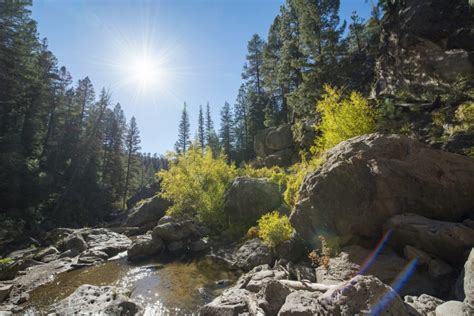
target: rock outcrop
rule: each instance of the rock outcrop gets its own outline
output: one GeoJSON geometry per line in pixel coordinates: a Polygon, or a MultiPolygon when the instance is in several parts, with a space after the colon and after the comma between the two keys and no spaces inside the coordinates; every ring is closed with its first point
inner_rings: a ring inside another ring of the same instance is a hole
{"type": "Polygon", "coordinates": [[[256,224],[256,222],[262,215],[279,208],[282,203],[282,196],[278,184],[272,182],[265,178],[237,177],[227,190],[225,195],[224,210],[232,223],[240,223],[247,228],[256,224]]]}
{"type": "Polygon", "coordinates": [[[123,226],[134,227],[140,227],[139,231],[143,233],[152,228],[155,227],[159,220],[164,216],[166,211],[170,205],[170,203],[158,196],[154,196],[141,201],[130,210],[129,210],[127,215],[122,224],[123,226]]]}
{"type": "Polygon", "coordinates": [[[412,100],[426,101],[426,93],[433,95],[450,93],[453,87],[461,78],[472,80],[474,71],[473,56],[474,34],[472,30],[473,22],[468,1],[460,0],[447,1],[431,0],[420,1],[416,0],[390,1],[383,21],[382,44],[380,57],[377,62],[376,73],[377,81],[373,93],[378,97],[382,96],[401,97],[412,100]]]}
{"type": "Polygon", "coordinates": [[[53,305],[49,312],[61,315],[88,314],[95,315],[135,315],[140,313],[143,309],[140,304],[134,301],[129,298],[130,292],[124,289],[111,286],[104,286],[102,287],[84,284],[79,287],[75,292],[65,299],[53,305]]]}
{"type": "Polygon", "coordinates": [[[269,167],[276,166],[288,166],[295,162],[297,158],[295,154],[291,129],[290,124],[284,124],[277,127],[271,127],[257,132],[254,141],[254,149],[258,157],[262,158],[265,166],[269,167]]]}
{"type": "Polygon", "coordinates": [[[456,222],[471,213],[474,208],[474,161],[466,157],[432,149],[415,140],[399,135],[385,135],[377,133],[355,137],[343,142],[327,152],[325,163],[317,170],[307,175],[299,193],[299,200],[289,219],[297,231],[309,244],[319,235],[338,236],[343,245],[363,239],[381,238],[383,224],[394,215],[410,212],[433,219],[456,222]]]}
{"type": "Polygon", "coordinates": [[[158,238],[152,239],[151,235],[143,235],[136,238],[133,242],[130,247],[127,251],[128,259],[132,261],[135,261],[157,255],[163,250],[164,244],[162,240],[158,238]]]}
{"type": "Polygon", "coordinates": [[[271,249],[262,243],[262,242],[259,238],[255,238],[245,242],[234,254],[236,265],[243,270],[248,271],[257,266],[265,264],[272,264],[274,260],[274,257],[271,249]]]}

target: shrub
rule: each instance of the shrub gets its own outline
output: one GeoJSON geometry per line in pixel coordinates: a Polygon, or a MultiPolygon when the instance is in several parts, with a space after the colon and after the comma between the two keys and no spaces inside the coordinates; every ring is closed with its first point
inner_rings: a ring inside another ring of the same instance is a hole
{"type": "Polygon", "coordinates": [[[290,223],[288,217],[285,215],[280,215],[277,211],[273,211],[262,216],[258,221],[259,236],[267,246],[274,248],[283,242],[290,239],[293,232],[293,228],[290,223]]]}
{"type": "Polygon", "coordinates": [[[459,124],[459,128],[465,130],[474,129],[474,103],[469,103],[471,104],[466,104],[460,105],[456,111],[455,116],[456,120],[459,124]]]}
{"type": "Polygon", "coordinates": [[[227,225],[223,211],[224,193],[229,183],[236,177],[237,173],[235,166],[227,164],[225,155],[221,154],[214,158],[210,150],[203,154],[200,149],[192,148],[184,154],[171,156],[169,169],[160,171],[158,175],[162,180],[162,197],[174,203],[167,211],[168,215],[179,217],[195,217],[200,221],[215,229],[223,229],[227,225]]]}
{"type": "Polygon", "coordinates": [[[243,168],[239,169],[239,175],[243,176],[247,176],[257,178],[267,178],[271,181],[279,185],[282,190],[286,187],[287,175],[284,169],[280,167],[276,166],[269,168],[265,167],[261,168],[254,168],[246,164],[245,164],[243,168]]]}
{"type": "Polygon", "coordinates": [[[259,228],[255,226],[253,226],[249,228],[246,234],[244,239],[247,240],[253,239],[259,237],[259,228]]]}
{"type": "Polygon", "coordinates": [[[318,137],[312,150],[313,153],[321,153],[328,149],[332,148],[340,142],[355,136],[370,133],[374,131],[376,126],[375,119],[375,110],[370,107],[367,100],[360,93],[353,91],[349,98],[343,98],[341,90],[325,85],[325,93],[320,101],[316,104],[316,110],[321,114],[321,121],[314,126],[318,131],[322,132],[322,136],[318,137]]]}

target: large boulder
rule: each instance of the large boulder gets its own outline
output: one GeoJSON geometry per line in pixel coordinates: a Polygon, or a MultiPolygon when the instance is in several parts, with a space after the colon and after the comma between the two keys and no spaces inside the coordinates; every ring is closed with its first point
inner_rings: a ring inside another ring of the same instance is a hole
{"type": "Polygon", "coordinates": [[[245,242],[234,254],[236,265],[240,268],[244,270],[248,271],[257,266],[265,264],[272,264],[274,260],[274,257],[271,249],[262,243],[262,242],[259,238],[255,238],[245,242]]]}
{"type": "Polygon", "coordinates": [[[237,177],[226,191],[224,206],[224,211],[228,216],[231,222],[243,224],[247,228],[255,224],[258,219],[264,214],[277,209],[282,203],[282,198],[279,186],[265,178],[237,177]]]}
{"type": "Polygon", "coordinates": [[[61,315],[85,314],[98,315],[135,315],[141,312],[142,308],[140,305],[129,298],[130,292],[124,289],[111,286],[102,286],[102,287],[85,284],[81,286],[68,297],[61,301],[52,305],[49,312],[61,315]]]}
{"type": "Polygon", "coordinates": [[[160,182],[155,182],[141,189],[126,201],[127,207],[127,209],[131,209],[133,207],[139,202],[146,199],[150,198],[156,195],[161,189],[160,182]]]}
{"type": "Polygon", "coordinates": [[[142,235],[144,236],[137,237],[132,243],[129,249],[127,251],[129,261],[135,261],[159,254],[163,250],[164,244],[162,240],[158,238],[152,239],[151,235],[142,235]]]}
{"type": "Polygon", "coordinates": [[[284,303],[280,309],[278,315],[281,316],[295,316],[299,315],[304,316],[309,316],[316,315],[317,308],[317,298],[322,294],[319,292],[313,292],[302,290],[298,290],[289,294],[286,298],[284,303]]]}
{"type": "Polygon", "coordinates": [[[389,219],[385,226],[387,230],[392,230],[390,243],[396,247],[402,248],[406,245],[411,245],[437,256],[448,262],[459,265],[463,263],[467,253],[474,245],[474,230],[462,224],[434,220],[413,214],[400,214],[389,219]]]}
{"type": "Polygon", "coordinates": [[[199,237],[200,234],[197,228],[193,222],[189,220],[182,221],[178,221],[171,217],[164,218],[162,222],[161,219],[153,230],[151,234],[153,239],[157,238],[161,239],[166,242],[178,241],[182,240],[191,236],[195,236],[199,237]]]}
{"type": "Polygon", "coordinates": [[[405,296],[404,300],[407,307],[411,311],[410,315],[428,315],[433,316],[436,308],[440,305],[444,303],[444,301],[432,296],[425,294],[423,294],[418,297],[416,296],[405,296]]]}
{"type": "Polygon", "coordinates": [[[468,1],[462,0],[443,1],[435,0],[407,0],[403,1],[391,1],[388,5],[383,21],[380,55],[376,67],[376,84],[374,88],[374,94],[378,96],[392,96],[423,101],[423,95],[449,94],[460,78],[472,79],[474,70],[472,45],[474,41],[473,24],[468,1]]]}
{"type": "Polygon", "coordinates": [[[291,128],[289,124],[283,124],[277,127],[270,128],[268,134],[266,135],[265,142],[266,147],[270,149],[275,151],[279,151],[291,147],[293,144],[292,137],[291,128]]]}
{"type": "Polygon", "coordinates": [[[469,256],[464,266],[464,292],[465,296],[464,303],[464,311],[474,314],[474,250],[472,248],[469,256]]]}
{"type": "Polygon", "coordinates": [[[85,229],[81,231],[81,233],[85,240],[89,249],[95,249],[105,253],[110,257],[117,255],[119,253],[127,250],[131,244],[131,240],[126,236],[122,234],[116,233],[104,228],[95,228],[91,229],[85,229]]]}
{"type": "Polygon", "coordinates": [[[124,226],[135,227],[141,227],[145,230],[153,228],[158,223],[159,219],[163,217],[170,204],[167,200],[165,200],[158,196],[154,196],[146,199],[141,202],[139,202],[136,206],[129,210],[129,212],[123,223],[124,226]]]}
{"type": "Polygon", "coordinates": [[[376,133],[355,137],[343,142],[327,152],[325,163],[319,169],[307,175],[299,191],[299,199],[290,219],[297,232],[309,243],[314,242],[318,235],[335,235],[340,237],[340,243],[345,244],[367,238],[372,239],[381,237],[383,224],[392,216],[409,211],[434,219],[453,221],[458,221],[474,210],[474,161],[466,157],[432,149],[415,140],[399,135],[385,135],[376,133]]]}
{"type": "Polygon", "coordinates": [[[468,316],[473,315],[468,313],[463,313],[463,304],[462,302],[451,300],[453,301],[448,301],[444,303],[437,306],[435,310],[435,316],[468,316]]]}
{"type": "Polygon", "coordinates": [[[264,315],[263,310],[257,305],[257,299],[256,294],[244,289],[236,289],[232,288],[227,290],[220,296],[215,299],[210,303],[204,306],[200,309],[199,314],[203,316],[224,316],[247,315],[264,315]]]}

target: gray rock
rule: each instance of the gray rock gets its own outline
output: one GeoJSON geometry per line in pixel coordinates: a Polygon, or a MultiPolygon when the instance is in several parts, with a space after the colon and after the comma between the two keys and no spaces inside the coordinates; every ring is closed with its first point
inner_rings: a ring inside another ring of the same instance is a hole
{"type": "Polygon", "coordinates": [[[0,303],[4,301],[9,296],[11,291],[13,287],[13,285],[11,284],[1,284],[0,287],[0,303]]]}
{"type": "Polygon", "coordinates": [[[197,229],[191,221],[185,221],[179,222],[172,220],[174,221],[168,221],[164,223],[159,222],[157,226],[153,229],[152,234],[152,238],[160,238],[166,242],[171,241],[178,241],[188,237],[194,234],[194,235],[198,234],[197,229]]]}
{"type": "Polygon", "coordinates": [[[131,244],[131,240],[127,236],[113,232],[107,229],[101,228],[94,229],[83,229],[82,234],[85,238],[88,247],[107,253],[111,258],[119,253],[127,250],[131,244]]]}
{"type": "Polygon", "coordinates": [[[278,281],[276,280],[271,280],[265,284],[262,290],[262,298],[269,304],[265,304],[264,309],[267,315],[276,315],[285,302],[286,298],[293,290],[292,290],[278,281]]]}
{"type": "Polygon", "coordinates": [[[291,165],[293,161],[292,160],[294,153],[295,152],[291,149],[284,149],[275,152],[265,157],[264,162],[265,166],[269,168],[270,168],[274,166],[286,167],[291,165]]]}
{"type": "Polygon", "coordinates": [[[124,226],[139,227],[144,227],[144,229],[150,229],[156,226],[159,220],[164,216],[166,211],[170,205],[170,203],[158,196],[147,198],[147,199],[137,205],[129,211],[126,218],[123,223],[124,226]]]}
{"type": "Polygon", "coordinates": [[[225,195],[224,210],[232,223],[241,223],[246,230],[251,226],[255,225],[256,221],[264,214],[277,209],[282,203],[282,199],[280,190],[278,184],[271,182],[267,179],[263,178],[237,177],[227,190],[225,195]]]}
{"type": "Polygon", "coordinates": [[[164,244],[162,240],[158,238],[152,239],[151,235],[143,235],[135,239],[130,247],[127,251],[128,259],[132,261],[135,261],[153,256],[159,254],[163,250],[164,244]]]}
{"type": "Polygon", "coordinates": [[[465,296],[464,303],[465,307],[464,308],[465,311],[474,314],[474,248],[472,248],[469,256],[464,266],[464,292],[465,296]]]}
{"type": "Polygon", "coordinates": [[[142,307],[136,302],[130,299],[128,290],[111,286],[102,286],[102,287],[85,284],[81,286],[68,297],[60,302],[53,304],[49,312],[61,315],[84,314],[119,315],[135,315],[142,312],[142,307]]]}
{"type": "Polygon", "coordinates": [[[303,241],[298,239],[293,238],[283,242],[275,248],[276,255],[279,259],[283,259],[288,261],[297,262],[306,254],[306,249],[303,241]]]}
{"type": "Polygon", "coordinates": [[[421,250],[408,245],[404,247],[404,255],[407,260],[412,260],[416,258],[417,260],[417,266],[426,266],[430,275],[434,278],[439,278],[453,273],[453,268],[445,262],[421,250]]]}
{"type": "Polygon", "coordinates": [[[82,252],[88,248],[88,246],[82,235],[78,232],[75,232],[68,235],[63,239],[60,242],[59,240],[58,249],[62,252],[69,250],[79,253],[82,252]]]}
{"type": "Polygon", "coordinates": [[[254,149],[257,156],[261,157],[265,157],[266,155],[271,153],[272,151],[267,148],[266,145],[266,141],[265,141],[267,136],[270,131],[270,129],[265,129],[263,130],[259,130],[254,137],[254,149]]]}
{"type": "Polygon", "coordinates": [[[293,292],[287,296],[284,303],[279,311],[278,316],[311,316],[316,315],[317,310],[317,298],[323,293],[317,292],[311,292],[302,290],[298,290],[293,292]]]}
{"type": "Polygon", "coordinates": [[[248,273],[250,274],[250,278],[245,286],[245,289],[256,293],[266,286],[267,283],[272,281],[285,279],[288,277],[287,273],[283,271],[273,270],[264,270],[248,273]]]}
{"type": "Polygon", "coordinates": [[[291,222],[296,230],[306,241],[311,242],[319,235],[339,236],[341,245],[364,238],[379,238],[382,234],[383,224],[390,218],[407,210],[435,219],[455,221],[470,213],[474,206],[474,161],[466,157],[432,149],[419,142],[404,136],[375,133],[352,138],[339,144],[327,152],[325,163],[317,170],[307,175],[299,192],[299,200],[290,217],[291,222]]]}
{"type": "Polygon", "coordinates": [[[267,264],[271,265],[273,263],[274,259],[271,249],[262,243],[261,239],[255,238],[245,242],[234,254],[235,261],[237,266],[242,269],[248,271],[255,267],[260,265],[267,264]]]}
{"type": "Polygon", "coordinates": [[[405,296],[404,301],[408,305],[415,310],[418,314],[415,315],[421,315],[434,316],[434,314],[436,307],[444,303],[444,301],[432,296],[425,294],[423,294],[418,297],[416,296],[405,296]]]}
{"type": "Polygon", "coordinates": [[[258,306],[256,294],[243,289],[234,289],[232,288],[227,290],[220,296],[215,299],[210,303],[202,307],[199,312],[201,316],[224,316],[247,315],[257,315],[261,316],[265,315],[262,309],[258,306]]]}
{"type": "Polygon", "coordinates": [[[190,243],[189,246],[190,250],[194,252],[200,252],[209,249],[209,244],[207,240],[203,239],[199,239],[190,243]]]}
{"type": "Polygon", "coordinates": [[[78,262],[80,264],[93,264],[105,261],[109,258],[109,255],[106,253],[97,249],[88,249],[79,255],[78,262]]]}
{"type": "MultiPolygon", "coordinates": [[[[44,261],[45,258],[50,257],[52,256],[50,255],[55,255],[59,254],[59,252],[55,247],[51,246],[48,247],[39,251],[34,257],[34,259],[40,261],[44,261]]],[[[50,259],[48,262],[51,261],[50,259]]]]}
{"type": "Polygon", "coordinates": [[[269,128],[269,131],[265,139],[265,143],[266,147],[272,150],[276,151],[285,149],[291,147],[293,143],[291,128],[289,124],[283,124],[275,128],[269,128]]]}
{"type": "Polygon", "coordinates": [[[463,303],[458,301],[448,301],[436,307],[435,312],[435,316],[461,316],[470,315],[468,314],[464,314],[463,311],[463,303]]]}
{"type": "Polygon", "coordinates": [[[422,250],[430,253],[450,263],[457,264],[462,264],[465,252],[471,249],[474,244],[474,230],[464,225],[457,223],[439,221],[430,219],[414,214],[403,214],[392,217],[388,220],[385,226],[386,229],[392,229],[392,234],[390,243],[396,247],[402,247],[406,245],[412,245],[422,250]]]}
{"type": "Polygon", "coordinates": [[[171,241],[171,242],[167,244],[167,248],[170,252],[175,253],[179,252],[184,250],[185,245],[183,241],[177,240],[179,241],[171,241]]]}

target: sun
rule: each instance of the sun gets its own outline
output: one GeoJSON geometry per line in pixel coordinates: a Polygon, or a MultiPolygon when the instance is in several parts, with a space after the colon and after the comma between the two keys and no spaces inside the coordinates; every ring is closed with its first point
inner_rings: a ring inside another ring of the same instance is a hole
{"type": "Polygon", "coordinates": [[[130,63],[130,67],[129,70],[132,76],[132,80],[138,84],[142,88],[149,88],[155,86],[159,84],[161,79],[162,73],[160,70],[160,65],[155,61],[146,57],[134,57],[130,63]]]}

